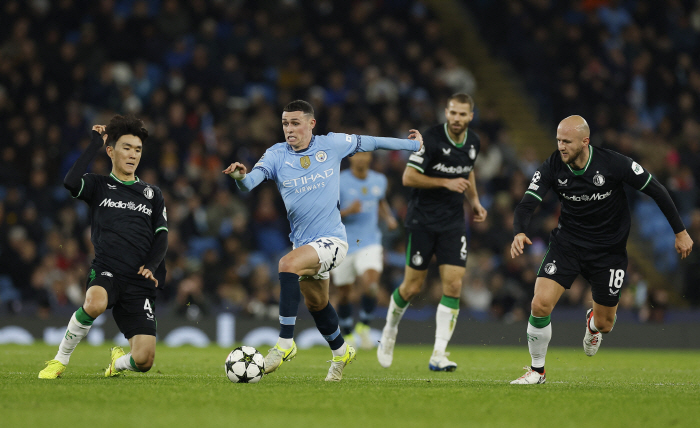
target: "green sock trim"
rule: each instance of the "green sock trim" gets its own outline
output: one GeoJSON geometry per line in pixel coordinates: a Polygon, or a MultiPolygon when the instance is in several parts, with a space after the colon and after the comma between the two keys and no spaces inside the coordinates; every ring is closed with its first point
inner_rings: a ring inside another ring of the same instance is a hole
{"type": "Polygon", "coordinates": [[[529,318],[529,322],[533,327],[538,328],[543,328],[550,324],[551,320],[551,315],[549,315],[545,317],[536,317],[531,314],[529,318]]]}
{"type": "Polygon", "coordinates": [[[134,361],[133,356],[130,356],[130,364],[134,370],[134,371],[139,372],[140,372],[139,368],[137,366],[134,361]]]}
{"type": "Polygon", "coordinates": [[[393,297],[395,304],[401,308],[405,308],[408,304],[409,302],[403,299],[401,296],[399,292],[399,288],[397,288],[393,293],[393,297]]]}
{"type": "Polygon", "coordinates": [[[459,308],[459,303],[460,299],[458,298],[443,295],[441,299],[440,304],[441,304],[449,308],[458,310],[459,308]]]}
{"type": "Polygon", "coordinates": [[[84,311],[83,307],[80,307],[76,312],[75,314],[77,321],[83,325],[88,326],[92,325],[95,319],[90,316],[84,311]]]}

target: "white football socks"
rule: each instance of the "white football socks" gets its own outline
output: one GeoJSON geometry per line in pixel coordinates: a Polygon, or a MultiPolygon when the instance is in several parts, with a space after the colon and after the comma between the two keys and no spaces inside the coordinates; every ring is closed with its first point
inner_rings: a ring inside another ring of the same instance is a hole
{"type": "Polygon", "coordinates": [[[434,354],[441,354],[445,352],[447,345],[453,334],[459,312],[459,309],[454,309],[439,303],[437,308],[436,317],[436,328],[435,339],[434,354]]]}
{"type": "Polygon", "coordinates": [[[549,342],[550,342],[552,334],[551,322],[542,328],[535,327],[530,323],[528,323],[527,331],[528,345],[532,360],[532,367],[536,367],[540,368],[545,366],[545,359],[549,342]]]}
{"type": "Polygon", "coordinates": [[[403,308],[398,305],[395,301],[395,296],[391,295],[389,307],[387,313],[386,324],[385,328],[396,329],[398,328],[398,325],[407,308],[408,308],[408,304],[403,308]]]}
{"type": "Polygon", "coordinates": [[[131,371],[138,371],[131,363],[132,353],[131,355],[131,352],[119,358],[115,361],[115,370],[120,371],[126,370],[131,371]]]}
{"type": "Polygon", "coordinates": [[[71,317],[65,334],[59,346],[59,349],[55,359],[66,365],[69,363],[70,356],[80,341],[86,336],[92,325],[82,325],[76,318],[75,312],[71,317]]]}

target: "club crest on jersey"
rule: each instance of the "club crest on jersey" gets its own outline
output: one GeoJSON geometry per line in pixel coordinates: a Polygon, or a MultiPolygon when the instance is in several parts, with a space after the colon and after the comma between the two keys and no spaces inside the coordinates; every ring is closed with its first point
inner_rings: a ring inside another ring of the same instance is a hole
{"type": "Polygon", "coordinates": [[[423,261],[423,257],[420,254],[420,252],[417,252],[416,254],[412,256],[412,263],[417,266],[418,266],[422,265],[423,261]]]}
{"type": "Polygon", "coordinates": [[[642,167],[640,165],[633,161],[632,165],[632,169],[635,174],[635,175],[639,175],[644,171],[642,167]]]}
{"type": "Polygon", "coordinates": [[[325,162],[327,158],[327,155],[325,151],[318,151],[315,155],[315,159],[319,162],[325,162]]]}
{"type": "Polygon", "coordinates": [[[546,265],[545,266],[545,272],[549,275],[553,275],[557,272],[557,268],[554,260],[553,263],[549,263],[546,265]]]}
{"type": "Polygon", "coordinates": [[[474,160],[476,157],[476,151],[473,145],[471,145],[469,151],[468,150],[468,154],[470,158],[470,159],[474,160]]]}
{"type": "Polygon", "coordinates": [[[304,169],[308,169],[309,168],[311,164],[309,156],[303,156],[300,160],[300,164],[304,169]]]}
{"type": "Polygon", "coordinates": [[[147,186],[143,191],[144,196],[149,200],[153,198],[154,194],[154,192],[152,188],[147,186]]]}
{"type": "Polygon", "coordinates": [[[603,175],[598,173],[593,177],[593,183],[597,186],[601,186],[605,183],[605,179],[603,175]]]}
{"type": "Polygon", "coordinates": [[[533,176],[532,181],[532,183],[536,183],[540,180],[541,176],[541,175],[540,171],[536,171],[533,176]]]}

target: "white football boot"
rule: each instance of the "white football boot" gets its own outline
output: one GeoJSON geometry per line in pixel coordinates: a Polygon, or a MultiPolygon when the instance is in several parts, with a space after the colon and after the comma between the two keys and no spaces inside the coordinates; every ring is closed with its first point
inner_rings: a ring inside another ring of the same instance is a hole
{"type": "Polygon", "coordinates": [[[398,328],[388,328],[386,325],[382,331],[382,335],[377,348],[377,357],[379,362],[382,367],[387,368],[391,366],[393,359],[393,354],[396,338],[398,332],[398,328]]]}
{"type": "Polygon", "coordinates": [[[586,328],[585,335],[583,341],[583,345],[584,351],[587,356],[594,356],[597,352],[601,344],[602,340],[602,333],[598,332],[592,332],[589,326],[590,320],[592,316],[592,309],[588,309],[586,316],[586,328]]]}
{"type": "Polygon", "coordinates": [[[434,351],[430,359],[429,364],[429,369],[432,371],[441,371],[454,372],[457,367],[456,363],[448,359],[449,353],[447,352],[438,352],[434,351]]]}
{"type": "Polygon", "coordinates": [[[522,376],[513,381],[510,382],[510,384],[519,384],[523,385],[528,384],[544,384],[546,381],[546,373],[541,374],[534,370],[530,367],[524,367],[526,373],[522,376]]]}

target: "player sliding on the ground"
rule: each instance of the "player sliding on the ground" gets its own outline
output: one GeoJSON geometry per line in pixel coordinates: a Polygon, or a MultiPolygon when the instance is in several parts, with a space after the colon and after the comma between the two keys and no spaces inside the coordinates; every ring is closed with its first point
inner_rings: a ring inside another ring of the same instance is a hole
{"type": "Polygon", "coordinates": [[[626,244],[630,229],[630,214],[623,182],[653,198],[669,222],[676,236],[675,247],[683,259],[691,253],[693,243],[666,189],[647,171],[631,159],[613,151],[589,145],[590,128],[581,116],[570,116],[561,121],[557,129],[557,150],[536,171],[522,200],[514,212],[514,240],[511,247],[512,258],[523,254],[524,244],[532,244],[525,234],[533,212],[550,188],[556,192],[561,202],[561,213],[558,227],[551,232],[549,246],[538,271],[527,332],[528,345],[532,360],[525,374],[510,384],[545,384],[545,357],[552,333],[550,314],[564,291],[569,288],[580,273],[592,286],[593,306],[586,314],[586,325],[583,347],[586,355],[593,356],[599,350],[603,333],[609,333],[615,324],[617,307],[627,268],[626,244]]]}
{"type": "Polygon", "coordinates": [[[339,206],[340,166],[341,160],[356,153],[379,149],[416,151],[422,147],[422,136],[417,130],[410,130],[409,139],[400,139],[344,134],[312,135],[316,123],[313,107],[306,101],[297,100],[290,103],[283,109],[282,122],[286,143],[279,143],[269,148],[248,175],[245,165],[235,162],[222,172],[232,175],[241,190],[249,191],[265,180],[274,180],[282,196],[291,226],[291,238],[294,249],[279,260],[279,276],[281,287],[279,308],[280,334],[278,341],[265,358],[265,370],[268,374],[296,355],[297,347],[293,340],[294,327],[301,297],[300,290],[320,332],[329,343],[333,357],[326,381],[340,381],[345,366],[355,358],[355,348],[346,344],[340,332],[338,314],[329,302],[329,272],[343,261],[348,250],[345,229],[341,221],[339,206]]]}
{"type": "Polygon", "coordinates": [[[93,125],[91,143],[76,161],[64,179],[64,184],[73,197],[88,202],[92,228],[91,240],[96,253],[87,280],[87,291],[84,304],[73,314],[55,359],[47,362],[47,366],[38,374],[41,379],[55,379],[63,373],[76,346],[87,334],[94,320],[108,308],[112,308],[113,316],[120,330],[129,341],[131,352],[127,354],[118,346],[111,349],[111,361],[105,372],[105,376],[114,376],[125,370],[147,372],[153,365],[156,342],[156,323],[154,312],[158,278],[164,282],[165,272],[163,261],[168,245],[167,219],[163,196],[159,188],[141,181],[135,174],[148,133],[142,121],[132,116],[113,116],[108,126],[93,125]],[[104,143],[112,164],[112,171],[108,177],[94,174],[83,174],[104,143]]]}

